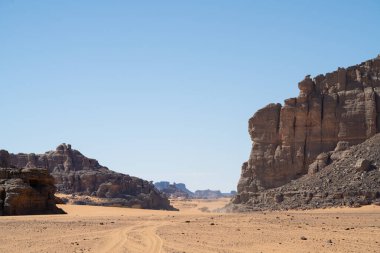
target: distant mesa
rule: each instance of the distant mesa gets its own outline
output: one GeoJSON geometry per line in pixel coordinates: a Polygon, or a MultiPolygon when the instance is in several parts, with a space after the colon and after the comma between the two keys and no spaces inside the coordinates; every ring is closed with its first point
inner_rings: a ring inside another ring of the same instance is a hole
{"type": "Polygon", "coordinates": [[[78,195],[92,196],[101,199],[101,201],[93,202],[90,197],[82,204],[113,206],[120,206],[149,209],[157,209],[174,210],[169,201],[163,194],[156,189],[152,183],[145,180],[120,173],[115,172],[99,164],[97,160],[86,157],[76,150],[71,148],[71,145],[61,144],[53,151],[49,151],[44,154],[9,154],[8,167],[33,169],[34,168],[41,168],[46,170],[51,174],[55,181],[55,185],[59,193],[78,195]]]}
{"type": "Polygon", "coordinates": [[[170,182],[166,181],[155,182],[154,184],[156,188],[168,197],[171,198],[190,198],[192,197],[194,193],[187,189],[185,184],[181,183],[175,183],[171,184],[170,182]]]}
{"type": "Polygon", "coordinates": [[[380,132],[380,57],[347,68],[340,68],[333,72],[311,78],[307,76],[298,85],[300,92],[298,97],[286,99],[284,104],[270,104],[256,112],[248,123],[248,130],[253,144],[249,160],[243,164],[238,185],[238,193],[229,207],[230,210],[252,210],[302,208],[315,208],[345,205],[351,206],[375,203],[380,200],[380,183],[379,136],[375,134],[380,132]]]}
{"type": "Polygon", "coordinates": [[[167,181],[161,181],[155,183],[155,187],[162,192],[167,196],[170,198],[184,198],[207,199],[214,199],[226,197],[232,197],[237,194],[234,190],[229,193],[223,193],[218,190],[197,190],[193,192],[187,189],[185,184],[181,183],[171,183],[167,181]]]}
{"type": "Polygon", "coordinates": [[[236,195],[236,191],[232,191],[229,193],[223,193],[219,190],[212,190],[208,189],[206,190],[196,190],[194,193],[194,198],[201,199],[215,199],[219,198],[232,197],[236,195]]]}

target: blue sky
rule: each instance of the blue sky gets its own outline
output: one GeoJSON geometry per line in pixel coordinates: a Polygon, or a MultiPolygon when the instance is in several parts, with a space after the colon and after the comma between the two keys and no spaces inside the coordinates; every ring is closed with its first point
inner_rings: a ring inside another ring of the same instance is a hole
{"type": "Polygon", "coordinates": [[[240,175],[241,164],[248,159],[251,143],[247,130],[247,122],[256,110],[272,102],[283,102],[284,98],[298,96],[297,84],[307,74],[316,75],[358,63],[377,56],[380,52],[380,1],[225,1],[221,0],[165,1],[42,1],[0,0],[0,106],[2,114],[0,128],[0,147],[11,152],[30,152],[41,153],[55,148],[59,143],[69,143],[87,156],[98,159],[100,163],[114,170],[154,181],[165,180],[186,183],[191,190],[211,188],[226,191],[234,190],[240,175]]]}

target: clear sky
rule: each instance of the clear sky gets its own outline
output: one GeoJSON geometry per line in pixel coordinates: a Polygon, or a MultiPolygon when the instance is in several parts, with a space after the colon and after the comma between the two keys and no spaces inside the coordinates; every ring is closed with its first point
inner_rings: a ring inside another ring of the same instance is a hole
{"type": "Polygon", "coordinates": [[[154,181],[165,180],[186,183],[191,190],[211,188],[226,191],[234,190],[240,175],[241,164],[248,159],[251,143],[247,130],[247,122],[256,110],[271,102],[283,102],[284,98],[298,96],[297,84],[307,74],[315,75],[358,63],[377,56],[380,52],[380,1],[306,1],[242,1],[238,0],[144,1],[120,1],[70,0],[60,1],[0,0],[0,106],[1,110],[0,147],[11,152],[40,153],[54,149],[59,143],[69,143],[88,157],[95,158],[102,164],[114,170],[154,181]]]}

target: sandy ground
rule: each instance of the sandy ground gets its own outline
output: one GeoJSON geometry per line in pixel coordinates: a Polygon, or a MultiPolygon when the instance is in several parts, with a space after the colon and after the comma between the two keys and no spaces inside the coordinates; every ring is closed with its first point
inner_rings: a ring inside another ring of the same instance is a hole
{"type": "Polygon", "coordinates": [[[274,212],[243,214],[224,214],[209,212],[203,212],[199,209],[210,210],[220,207],[227,203],[228,199],[214,201],[186,201],[176,200],[172,203],[181,210],[177,212],[104,207],[65,205],[60,206],[69,214],[65,215],[53,215],[0,217],[0,252],[8,253],[17,252],[111,252],[141,252],[145,253],[154,252],[218,252],[380,252],[380,206],[368,206],[354,209],[340,208],[308,211],[274,212]]]}

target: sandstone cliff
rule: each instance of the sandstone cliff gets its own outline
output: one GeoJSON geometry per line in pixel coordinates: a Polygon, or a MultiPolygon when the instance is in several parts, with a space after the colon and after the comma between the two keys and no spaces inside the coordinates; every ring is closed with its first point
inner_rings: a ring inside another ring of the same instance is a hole
{"type": "Polygon", "coordinates": [[[312,79],[308,76],[298,84],[300,92],[298,97],[285,100],[284,105],[276,104],[270,104],[256,112],[249,122],[249,131],[253,144],[249,160],[242,167],[241,177],[238,184],[238,194],[233,201],[236,204],[249,202],[250,194],[261,192],[265,190],[282,186],[308,173],[309,169],[313,174],[317,172],[330,161],[330,157],[322,154],[336,149],[344,148],[361,143],[378,132],[380,128],[380,57],[348,68],[341,68],[331,73],[317,76],[312,79]]]}
{"type": "MultiPolygon", "coordinates": [[[[83,155],[78,151],[71,148],[71,145],[62,144],[57,147],[55,151],[50,151],[43,154],[10,154],[10,166],[21,168],[44,168],[48,170],[54,178],[58,192],[69,194],[81,194],[94,196],[105,199],[103,205],[111,205],[135,207],[151,209],[173,209],[169,202],[169,200],[158,191],[151,182],[127,175],[115,172],[99,164],[97,160],[88,158],[83,155]]],[[[96,203],[87,203],[91,205],[96,203]]]]}
{"type": "Polygon", "coordinates": [[[1,151],[2,157],[0,161],[0,215],[18,215],[41,214],[60,214],[64,213],[62,210],[56,207],[56,201],[54,195],[56,189],[54,185],[54,178],[50,175],[46,169],[27,168],[23,169],[9,168],[2,168],[5,167],[9,167],[9,162],[5,159],[6,152],[1,151]]]}

